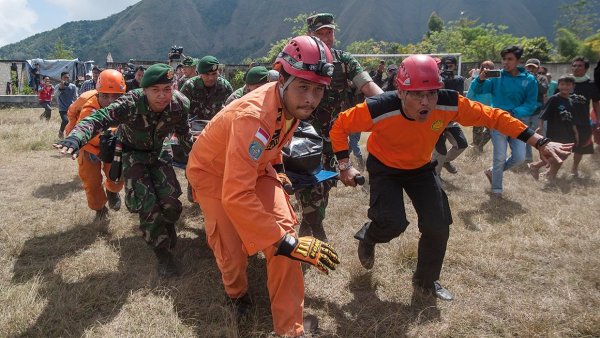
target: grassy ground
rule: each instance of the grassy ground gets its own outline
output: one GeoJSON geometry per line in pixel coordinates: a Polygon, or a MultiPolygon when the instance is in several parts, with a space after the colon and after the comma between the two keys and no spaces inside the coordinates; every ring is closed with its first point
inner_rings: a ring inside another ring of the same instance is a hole
{"type": "MultiPolygon", "coordinates": [[[[333,190],[325,226],[331,242],[341,255],[342,266],[328,277],[309,269],[306,275],[306,312],[320,317],[321,337],[600,337],[600,290],[599,209],[600,155],[585,156],[581,168],[584,178],[568,179],[569,159],[555,184],[535,181],[523,170],[505,174],[505,199],[497,201],[489,198],[489,184],[481,171],[490,163],[491,146],[487,145],[484,155],[477,156],[468,151],[455,162],[460,171],[457,175],[443,174],[454,217],[442,278],[443,283],[456,295],[455,301],[430,304],[412,302],[411,274],[415,266],[418,235],[414,210],[407,204],[411,225],[405,233],[390,243],[377,246],[376,265],[372,271],[363,270],[356,256],[357,242],[351,237],[366,219],[368,196],[366,190],[341,187],[333,190]]],[[[247,322],[235,325],[226,307],[219,272],[206,242],[201,215],[198,208],[184,201],[184,212],[177,226],[181,236],[176,255],[182,266],[183,276],[163,281],[156,276],[154,256],[137,233],[137,217],[124,211],[111,213],[109,222],[94,223],[78,178],[76,162],[60,156],[48,146],[55,140],[59,123],[55,110],[50,124],[38,120],[41,109],[0,110],[0,153],[3,160],[0,175],[5,183],[0,189],[0,337],[75,336],[98,337],[129,336],[164,337],[268,337],[272,328],[265,281],[265,261],[259,256],[250,259],[249,276],[256,307],[247,322]]],[[[183,183],[183,172],[178,170],[179,177],[183,183]]]]}

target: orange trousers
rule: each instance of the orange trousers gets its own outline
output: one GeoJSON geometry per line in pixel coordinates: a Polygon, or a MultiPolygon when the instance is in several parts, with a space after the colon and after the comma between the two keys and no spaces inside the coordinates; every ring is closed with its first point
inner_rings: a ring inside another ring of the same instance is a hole
{"type": "MultiPolygon", "coordinates": [[[[194,190],[194,196],[203,211],[208,244],[213,251],[218,266],[221,272],[223,282],[227,295],[232,298],[237,298],[244,295],[248,291],[247,268],[248,255],[236,230],[222,206],[221,200],[203,196],[202,192],[194,190]]],[[[267,286],[270,299],[274,330],[277,335],[296,337],[303,334],[304,281],[300,262],[283,256],[275,256],[276,246],[271,246],[262,250],[266,258],[267,274],[267,286]]],[[[260,176],[257,181],[256,193],[267,211],[273,214],[278,224],[289,233],[294,233],[294,226],[297,222],[287,197],[278,180],[269,176],[260,176]]],[[[252,220],[249,219],[247,224],[238,224],[238,226],[252,226],[252,220]]]]}
{"type": "Polygon", "coordinates": [[[107,201],[107,197],[103,185],[103,180],[102,171],[106,177],[104,184],[106,190],[117,193],[123,189],[124,182],[116,183],[108,179],[108,174],[110,170],[111,164],[100,161],[96,156],[89,152],[85,151],[81,151],[77,159],[79,167],[78,172],[84,188],[89,208],[93,210],[101,210],[105,205],[107,201]]]}

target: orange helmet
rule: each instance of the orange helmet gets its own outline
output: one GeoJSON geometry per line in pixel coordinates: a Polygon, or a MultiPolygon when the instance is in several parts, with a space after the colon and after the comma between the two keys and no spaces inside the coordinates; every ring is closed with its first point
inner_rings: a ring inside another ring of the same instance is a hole
{"type": "Polygon", "coordinates": [[[123,75],[119,71],[112,69],[108,69],[101,72],[97,80],[96,86],[96,90],[100,93],[107,93],[124,94],[126,91],[126,86],[125,81],[123,75]]]}

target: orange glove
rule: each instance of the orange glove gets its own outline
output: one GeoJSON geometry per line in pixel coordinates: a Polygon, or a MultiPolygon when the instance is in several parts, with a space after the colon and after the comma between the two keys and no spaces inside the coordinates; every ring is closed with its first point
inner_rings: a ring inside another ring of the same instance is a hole
{"type": "Polygon", "coordinates": [[[281,240],[275,255],[283,255],[290,258],[308,263],[316,267],[325,274],[328,274],[329,270],[335,270],[337,264],[340,264],[337,254],[333,248],[327,243],[310,236],[297,238],[287,233],[281,240]]]}

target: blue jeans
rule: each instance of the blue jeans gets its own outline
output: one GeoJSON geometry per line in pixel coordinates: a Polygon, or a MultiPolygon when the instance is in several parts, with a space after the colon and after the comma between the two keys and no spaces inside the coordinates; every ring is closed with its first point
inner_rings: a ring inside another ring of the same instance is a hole
{"type": "Polygon", "coordinates": [[[64,130],[68,123],[67,111],[59,111],[59,114],[61,118],[61,125],[59,131],[59,133],[63,133],[64,130]]]}
{"type": "Polygon", "coordinates": [[[349,143],[350,153],[354,153],[355,157],[362,157],[361,148],[360,150],[359,144],[361,133],[359,132],[357,133],[353,133],[349,135],[349,143]]]}
{"type": "Polygon", "coordinates": [[[508,137],[495,130],[491,130],[491,138],[493,146],[492,186],[492,193],[502,193],[503,172],[524,162],[525,158],[525,143],[519,140],[508,137]],[[507,158],[507,149],[509,146],[511,150],[511,156],[507,158]]]}
{"type": "MultiPolygon", "coordinates": [[[[534,130],[536,129],[539,123],[539,112],[537,112],[533,115],[521,118],[519,119],[529,127],[534,130]]],[[[532,148],[530,145],[526,144],[525,160],[530,162],[533,161],[532,148]]]]}

